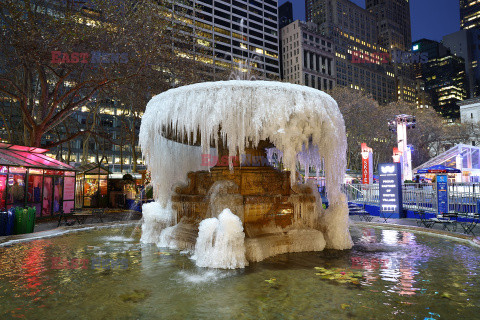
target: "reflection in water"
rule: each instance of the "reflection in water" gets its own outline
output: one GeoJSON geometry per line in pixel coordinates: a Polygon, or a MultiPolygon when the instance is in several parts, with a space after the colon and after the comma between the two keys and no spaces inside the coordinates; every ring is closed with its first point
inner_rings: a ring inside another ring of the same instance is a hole
{"type": "Polygon", "coordinates": [[[382,230],[382,243],[392,245],[397,244],[398,240],[397,240],[399,232],[395,230],[382,230]]]}
{"type": "Polygon", "coordinates": [[[53,293],[51,286],[45,283],[48,278],[46,272],[48,268],[46,250],[52,243],[48,240],[39,240],[11,247],[1,250],[0,269],[4,271],[0,275],[0,279],[8,279],[12,293],[15,298],[25,297],[22,301],[24,307],[8,310],[12,317],[24,317],[22,309],[29,310],[34,310],[45,306],[41,303],[49,294],[53,293]]]}
{"type": "Polygon", "coordinates": [[[376,237],[375,230],[370,228],[367,228],[363,230],[363,235],[360,241],[367,243],[375,243],[376,241],[376,237]]]}
{"type": "Polygon", "coordinates": [[[365,228],[353,234],[355,245],[352,250],[282,255],[251,265],[243,270],[214,270],[196,267],[187,254],[140,244],[137,237],[133,239],[121,237],[115,230],[101,230],[68,235],[56,238],[41,240],[0,248],[0,318],[49,318],[62,319],[81,318],[150,319],[162,314],[174,319],[316,318],[347,319],[384,319],[389,318],[416,319],[472,319],[477,316],[480,305],[480,251],[463,243],[456,243],[445,239],[402,231],[365,228]],[[354,286],[321,278],[316,274],[315,267],[322,267],[326,270],[343,269],[344,273],[361,272],[364,276],[359,285],[354,286]],[[74,268],[74,261],[86,261],[85,267],[74,268]],[[68,261],[61,268],[52,261],[68,261]],[[110,263],[93,264],[99,260],[110,263]],[[124,264],[114,267],[113,262],[124,264]]]}
{"type": "Polygon", "coordinates": [[[365,284],[371,286],[373,282],[377,281],[380,279],[386,282],[384,286],[386,292],[395,293],[408,296],[413,295],[420,289],[413,286],[416,282],[415,277],[419,272],[415,269],[415,265],[424,257],[415,255],[415,251],[423,251],[416,248],[415,235],[410,232],[391,230],[381,230],[380,237],[377,238],[374,229],[365,229],[359,242],[373,243],[377,243],[381,245],[396,246],[403,246],[406,250],[410,251],[410,254],[400,251],[386,253],[381,252],[382,247],[377,246],[380,250],[381,258],[377,258],[363,259],[363,267],[365,278],[365,284]]]}

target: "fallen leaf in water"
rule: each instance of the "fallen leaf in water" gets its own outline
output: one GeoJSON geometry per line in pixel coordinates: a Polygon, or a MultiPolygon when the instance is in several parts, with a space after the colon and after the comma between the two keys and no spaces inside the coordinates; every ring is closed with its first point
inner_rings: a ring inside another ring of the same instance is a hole
{"type": "Polygon", "coordinates": [[[120,295],[120,298],[125,302],[132,302],[137,303],[149,297],[151,293],[151,291],[143,289],[136,289],[131,292],[124,294],[120,295]]]}
{"type": "Polygon", "coordinates": [[[441,294],[441,298],[445,298],[450,300],[454,300],[452,298],[452,295],[450,293],[446,292],[445,292],[441,294]]]}

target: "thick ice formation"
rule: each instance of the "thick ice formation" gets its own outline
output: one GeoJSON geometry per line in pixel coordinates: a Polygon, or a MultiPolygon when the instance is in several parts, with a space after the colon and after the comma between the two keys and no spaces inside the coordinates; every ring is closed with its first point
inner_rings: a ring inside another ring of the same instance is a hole
{"type": "Polygon", "coordinates": [[[170,90],[154,97],[148,104],[142,120],[139,139],[145,161],[152,174],[152,183],[158,204],[144,210],[144,219],[142,241],[156,243],[161,246],[184,248],[195,241],[196,225],[182,222],[171,228],[174,216],[169,205],[174,186],[186,182],[188,172],[209,169],[202,161],[205,154],[216,156],[219,140],[224,141],[230,157],[245,154],[245,147],[257,147],[260,140],[268,140],[276,146],[267,150],[268,160],[282,161],[283,167],[291,171],[292,189],[299,191],[291,195],[289,201],[294,204],[295,224],[284,230],[272,229],[271,235],[245,238],[242,224],[243,210],[242,196],[234,192],[235,185],[228,181],[218,181],[210,190],[207,217],[213,217],[200,222],[194,255],[197,265],[218,268],[234,268],[246,266],[247,261],[259,261],[267,257],[285,252],[320,251],[324,248],[343,249],[351,248],[352,243],[348,228],[348,207],[340,188],[346,168],[346,136],[343,118],[335,101],[328,95],[315,89],[299,85],[264,81],[226,81],[195,84],[170,90]],[[324,211],[318,194],[315,210],[301,200],[302,193],[297,184],[296,165],[298,161],[304,169],[307,180],[311,166],[315,168],[318,177],[320,170],[325,171],[326,187],[330,207],[324,211]],[[187,145],[168,140],[172,138],[191,145],[187,145]],[[232,209],[238,216],[234,215],[228,208],[232,209]]]}
{"type": "Polygon", "coordinates": [[[340,202],[330,205],[328,209],[326,209],[324,214],[320,215],[320,223],[326,242],[326,248],[331,249],[343,250],[352,248],[353,244],[350,234],[348,230],[349,225],[348,206],[345,195],[342,193],[340,202]]]}
{"type": "MultiPolygon", "coordinates": [[[[186,182],[186,174],[191,171],[205,170],[210,168],[202,165],[202,150],[201,148],[180,143],[164,138],[159,131],[162,125],[158,124],[156,119],[151,119],[151,124],[147,120],[154,115],[145,113],[142,119],[142,124],[140,130],[142,152],[151,173],[151,183],[153,187],[154,194],[154,198],[166,207],[172,193],[172,187],[186,182]],[[146,130],[147,124],[152,130],[146,130]]],[[[214,150],[207,148],[206,154],[213,154],[214,150]]]]}
{"type": "Polygon", "coordinates": [[[209,218],[202,221],[199,226],[199,231],[197,241],[195,247],[195,253],[192,258],[196,260],[196,266],[229,269],[242,268],[249,264],[245,257],[245,236],[243,229],[242,222],[239,217],[234,214],[228,209],[224,209],[217,218],[209,218]]]}
{"type": "Polygon", "coordinates": [[[145,243],[159,243],[160,241],[161,232],[166,228],[171,226],[175,224],[176,220],[170,205],[168,202],[166,208],[162,207],[161,203],[156,202],[152,202],[143,204],[142,209],[143,220],[142,227],[142,232],[141,241],[145,243]]]}
{"type": "MultiPolygon", "coordinates": [[[[319,157],[312,157],[310,153],[305,159],[323,157],[328,197],[331,204],[339,202],[341,193],[340,188],[346,167],[346,138],[343,118],[335,101],[327,94],[315,89],[299,85],[268,81],[224,81],[201,83],[172,89],[156,96],[149,102],[142,120],[139,139],[145,160],[152,174],[152,182],[157,200],[165,206],[170,196],[174,185],[185,179],[187,171],[206,170],[201,165],[201,153],[210,154],[211,143],[218,145],[219,135],[227,144],[229,155],[245,154],[245,145],[252,141],[254,147],[261,140],[269,139],[283,154],[282,161],[285,168],[295,172],[298,153],[311,144],[310,152],[318,153],[319,157]],[[166,128],[172,128],[177,137],[186,137],[191,145],[200,143],[200,147],[188,146],[166,140],[162,135],[166,128]],[[199,133],[201,141],[196,141],[199,133]]],[[[292,173],[291,178],[294,184],[296,176],[292,173]]],[[[304,165],[309,166],[308,160],[304,165]]]]}

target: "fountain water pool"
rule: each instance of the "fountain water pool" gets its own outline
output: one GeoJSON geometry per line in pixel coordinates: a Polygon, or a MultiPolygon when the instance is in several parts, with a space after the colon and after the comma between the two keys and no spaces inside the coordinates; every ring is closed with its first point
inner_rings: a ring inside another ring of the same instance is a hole
{"type": "MultiPolygon", "coordinates": [[[[208,260],[211,267],[232,268],[229,263],[221,264],[211,259],[202,259],[196,247],[201,241],[199,230],[202,220],[214,218],[227,208],[240,219],[244,234],[245,257],[249,261],[260,261],[268,257],[287,252],[320,251],[326,248],[342,250],[351,248],[352,244],[348,229],[348,210],[345,197],[340,190],[346,167],[346,138],[343,118],[335,101],[324,92],[303,86],[269,81],[222,81],[196,84],[173,89],[154,97],[148,104],[142,120],[139,140],[146,163],[151,174],[155,197],[160,207],[149,206],[143,210],[144,217],[142,241],[196,252],[197,260],[203,267],[208,260]],[[316,188],[298,184],[297,165],[299,160],[304,167],[307,179],[311,167],[315,167],[317,174],[324,170],[330,208],[324,210],[316,188]],[[263,160],[247,166],[234,160],[247,155],[259,159],[272,159],[272,152],[265,149],[273,147],[280,163],[288,172],[265,166],[263,160]],[[206,167],[204,160],[213,156],[227,160],[212,168],[206,167]],[[176,222],[166,226],[164,220],[156,222],[160,213],[171,212],[165,219],[176,222]]],[[[222,262],[222,257],[216,252],[215,256],[222,262]]],[[[201,252],[212,257],[212,252],[201,252]]]]}
{"type": "MultiPolygon", "coordinates": [[[[77,232],[58,237],[35,240],[0,248],[0,319],[24,318],[29,319],[263,319],[302,319],[477,319],[480,306],[480,249],[466,243],[432,235],[390,229],[354,228],[350,231],[355,244],[351,250],[326,250],[321,252],[284,254],[269,258],[261,262],[251,263],[243,269],[225,270],[198,267],[188,254],[140,243],[138,231],[133,239],[120,237],[121,228],[77,232]],[[347,277],[351,272],[361,274],[357,285],[347,277]],[[347,280],[341,284],[343,275],[347,280]],[[329,273],[331,277],[319,275],[329,273]]],[[[128,229],[125,234],[133,233],[128,229]]]]}

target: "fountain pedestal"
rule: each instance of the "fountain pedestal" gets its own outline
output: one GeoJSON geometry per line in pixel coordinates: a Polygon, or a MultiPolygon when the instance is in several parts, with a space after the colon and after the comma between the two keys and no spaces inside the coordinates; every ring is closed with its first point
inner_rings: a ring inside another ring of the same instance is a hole
{"type": "MultiPolygon", "coordinates": [[[[206,218],[217,217],[224,209],[228,208],[242,220],[246,238],[247,248],[251,246],[253,252],[257,252],[256,247],[263,247],[262,242],[271,241],[270,246],[277,255],[279,250],[283,252],[294,252],[289,247],[298,233],[288,233],[299,227],[309,231],[312,239],[321,239],[310,249],[315,250],[321,250],[325,244],[322,233],[313,229],[317,226],[311,217],[318,214],[316,207],[316,198],[308,187],[292,189],[290,183],[290,172],[278,170],[270,166],[244,167],[235,167],[232,171],[227,167],[217,166],[208,171],[189,172],[188,177],[189,184],[175,188],[175,193],[172,197],[172,207],[177,213],[177,221],[182,221],[183,229],[197,230],[200,222],[206,218]]],[[[252,261],[258,261],[266,257],[257,257],[253,253],[249,255],[247,250],[247,258],[252,261]]],[[[193,242],[187,249],[193,248],[193,242]]]]}
{"type": "MultiPolygon", "coordinates": [[[[242,233],[247,257],[251,261],[257,261],[269,256],[285,252],[316,251],[322,250],[326,243],[329,248],[341,250],[351,248],[352,244],[348,229],[348,210],[345,197],[340,192],[346,165],[345,155],[347,144],[343,118],[334,100],[328,95],[318,90],[302,86],[268,81],[228,81],[222,82],[201,83],[172,89],[151,99],[142,118],[140,142],[147,164],[151,169],[156,201],[170,213],[173,206],[175,225],[162,231],[162,235],[171,234],[175,244],[182,243],[181,247],[195,247],[195,232],[199,233],[199,239],[216,250],[217,244],[223,245],[226,238],[216,237],[232,226],[243,227],[242,233]],[[265,165],[265,145],[275,145],[281,155],[280,163],[294,175],[299,158],[306,167],[313,166],[326,172],[326,185],[331,206],[324,212],[318,193],[311,190],[311,186],[297,186],[295,177],[265,165]],[[260,164],[236,166],[227,168],[222,157],[244,152],[261,156],[260,164]],[[213,146],[217,148],[222,163],[209,171],[200,171],[207,152],[213,146]],[[226,219],[211,219],[227,208],[233,212],[224,211],[226,219]],[[178,183],[182,183],[188,172],[188,183],[173,190],[178,183]]],[[[159,243],[152,235],[144,241],[159,243]]]]}

